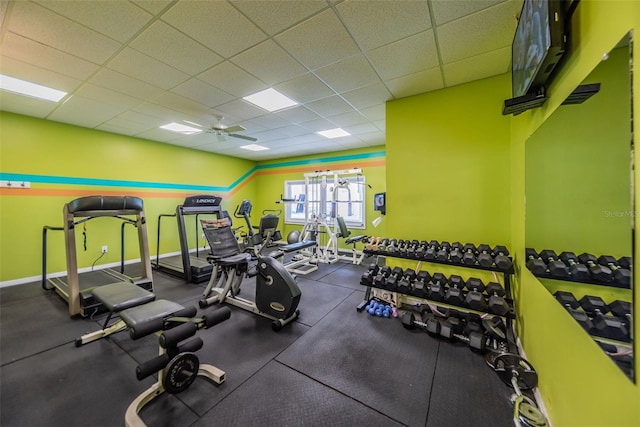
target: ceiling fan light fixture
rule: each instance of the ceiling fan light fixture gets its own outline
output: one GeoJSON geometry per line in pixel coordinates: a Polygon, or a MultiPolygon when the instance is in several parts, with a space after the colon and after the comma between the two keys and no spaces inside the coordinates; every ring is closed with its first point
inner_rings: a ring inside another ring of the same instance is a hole
{"type": "Polygon", "coordinates": [[[348,136],[352,135],[341,128],[335,128],[333,129],[332,129],[316,132],[320,135],[330,139],[348,136]]]}
{"type": "Polygon", "coordinates": [[[269,88],[262,91],[243,97],[243,99],[257,106],[270,112],[276,111],[299,104],[297,102],[289,98],[283,94],[272,88],[269,88]]]}
{"type": "Polygon", "coordinates": [[[0,89],[22,95],[49,101],[58,102],[68,94],[66,92],[41,85],[23,80],[1,74],[0,75],[0,89]]]}
{"type": "Polygon", "coordinates": [[[188,135],[194,134],[202,132],[202,130],[197,128],[178,123],[173,122],[168,124],[160,126],[161,129],[169,130],[171,131],[188,135]]]}
{"type": "Polygon", "coordinates": [[[260,151],[267,150],[270,148],[255,144],[248,144],[250,145],[246,145],[239,147],[250,151],[260,151]]]}

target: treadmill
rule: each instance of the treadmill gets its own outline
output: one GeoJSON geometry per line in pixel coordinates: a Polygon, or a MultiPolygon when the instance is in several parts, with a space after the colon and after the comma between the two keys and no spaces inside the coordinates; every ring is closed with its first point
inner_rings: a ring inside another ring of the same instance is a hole
{"type": "Polygon", "coordinates": [[[160,214],[158,220],[157,243],[157,250],[156,259],[153,267],[157,270],[177,277],[184,278],[187,282],[200,283],[208,281],[211,275],[213,268],[206,258],[199,258],[198,240],[199,236],[198,229],[198,215],[214,214],[218,220],[229,215],[222,210],[221,204],[222,198],[214,195],[196,195],[185,198],[184,204],[178,205],[174,214],[160,214]],[[162,218],[176,217],[178,229],[181,253],[178,255],[160,258],[160,249],[161,227],[162,218]],[[195,256],[191,254],[189,247],[185,223],[185,217],[195,215],[196,233],[196,252],[195,256]]]}

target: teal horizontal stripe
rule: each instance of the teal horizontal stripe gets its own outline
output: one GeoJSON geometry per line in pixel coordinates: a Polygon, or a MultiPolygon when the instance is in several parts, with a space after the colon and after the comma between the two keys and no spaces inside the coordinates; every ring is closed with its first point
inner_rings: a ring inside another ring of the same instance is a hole
{"type": "Polygon", "coordinates": [[[328,163],[340,161],[357,160],[370,159],[372,158],[385,157],[386,152],[382,151],[380,152],[376,152],[356,154],[330,157],[284,162],[263,165],[259,165],[255,168],[256,170],[269,169],[284,167],[296,166],[323,163],[328,163]]]}

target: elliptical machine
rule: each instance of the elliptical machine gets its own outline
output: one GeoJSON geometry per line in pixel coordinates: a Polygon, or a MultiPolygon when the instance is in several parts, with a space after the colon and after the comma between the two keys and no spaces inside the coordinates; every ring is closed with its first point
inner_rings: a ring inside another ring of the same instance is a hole
{"type": "Polygon", "coordinates": [[[255,301],[251,301],[238,296],[241,283],[248,270],[249,261],[253,257],[247,253],[243,253],[229,225],[217,227],[208,227],[203,230],[209,243],[212,255],[207,258],[214,265],[211,278],[203,294],[203,298],[199,302],[199,306],[203,308],[216,303],[227,303],[267,318],[272,320],[272,330],[277,331],[299,317],[300,312],[297,308],[301,296],[301,292],[293,276],[287,271],[283,265],[271,256],[262,256],[259,250],[255,255],[257,262],[255,271],[256,283],[255,301]]]}

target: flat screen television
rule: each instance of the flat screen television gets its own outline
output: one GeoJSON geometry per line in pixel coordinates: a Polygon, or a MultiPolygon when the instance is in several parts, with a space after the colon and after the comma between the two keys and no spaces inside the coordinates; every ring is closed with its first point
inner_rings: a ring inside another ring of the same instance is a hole
{"type": "Polygon", "coordinates": [[[374,211],[380,211],[384,216],[386,213],[386,192],[381,192],[383,193],[376,193],[374,196],[374,211]]]}
{"type": "Polygon", "coordinates": [[[514,98],[538,92],[549,84],[552,73],[562,56],[565,50],[566,37],[564,29],[563,2],[559,0],[525,0],[520,16],[512,45],[512,93],[514,98]]]}

